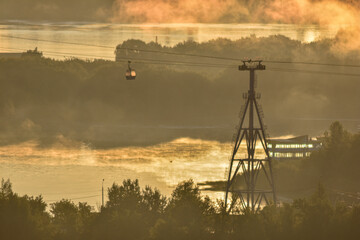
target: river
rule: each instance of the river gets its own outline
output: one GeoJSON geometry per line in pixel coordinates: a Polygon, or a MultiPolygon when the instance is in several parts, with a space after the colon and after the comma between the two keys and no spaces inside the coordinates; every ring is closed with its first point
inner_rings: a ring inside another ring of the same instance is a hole
{"type": "MultiPolygon", "coordinates": [[[[198,139],[180,138],[172,141],[145,147],[138,146],[107,149],[93,149],[88,145],[83,144],[80,148],[63,148],[55,147],[43,149],[37,147],[37,143],[32,141],[19,144],[0,147],[0,177],[11,179],[15,191],[21,194],[42,195],[45,201],[50,203],[65,197],[77,201],[86,201],[95,206],[101,202],[101,187],[102,179],[105,179],[105,189],[111,186],[113,182],[121,183],[125,179],[138,179],[142,187],[149,185],[157,188],[164,194],[169,196],[176,185],[181,181],[192,179],[196,182],[225,180],[225,171],[228,166],[231,149],[231,144],[214,141],[207,141],[198,139]]],[[[206,192],[217,198],[224,194],[206,192]]]]}

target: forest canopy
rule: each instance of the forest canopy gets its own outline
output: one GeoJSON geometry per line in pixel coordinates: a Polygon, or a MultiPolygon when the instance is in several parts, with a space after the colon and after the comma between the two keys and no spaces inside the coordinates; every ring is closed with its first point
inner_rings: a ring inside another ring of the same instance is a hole
{"type": "Polygon", "coordinates": [[[148,186],[141,189],[138,181],[129,179],[120,184],[114,183],[108,190],[108,200],[98,213],[92,210],[90,206],[83,202],[77,203],[64,199],[50,204],[50,211],[46,210],[47,204],[43,201],[41,196],[36,197],[20,196],[12,191],[10,180],[2,181],[0,189],[0,238],[17,240],[24,239],[44,240],[81,239],[104,239],[108,240],[117,239],[173,239],[177,240],[192,239],[239,239],[239,235],[244,238],[257,240],[264,239],[274,240],[289,239],[337,239],[342,238],[354,240],[359,236],[360,208],[357,204],[349,207],[340,203],[334,205],[328,199],[323,187],[319,185],[310,198],[304,199],[298,199],[289,204],[284,204],[278,208],[274,205],[267,206],[255,213],[246,209],[240,212],[225,213],[223,201],[213,202],[208,198],[202,196],[198,186],[191,180],[185,181],[178,184],[170,197],[166,198],[159,191],[148,186]]]}

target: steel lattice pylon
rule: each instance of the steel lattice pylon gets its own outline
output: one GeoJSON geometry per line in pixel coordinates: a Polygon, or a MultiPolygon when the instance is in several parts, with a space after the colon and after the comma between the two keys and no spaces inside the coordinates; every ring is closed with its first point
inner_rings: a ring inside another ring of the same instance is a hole
{"type": "MultiPolygon", "coordinates": [[[[255,91],[255,70],[265,70],[265,66],[261,62],[261,60],[255,61],[250,60],[243,61],[243,65],[239,66],[240,71],[250,71],[250,88],[247,94],[243,94],[246,100],[245,107],[240,117],[240,124],[235,137],[234,146],[229,169],[227,185],[226,184],[225,206],[227,206],[230,191],[235,199],[239,200],[242,208],[248,208],[252,211],[258,211],[263,203],[269,204],[271,200],[276,204],[276,195],[271,160],[267,145],[267,139],[263,122],[261,109],[257,101],[258,96],[255,91]],[[261,190],[257,186],[257,181],[260,173],[264,173],[267,184],[261,190]],[[243,140],[246,144],[247,154],[242,159],[240,156],[240,147],[243,140]],[[236,177],[240,172],[245,184],[242,187],[241,184],[234,184],[236,177]],[[260,148],[257,148],[257,143],[261,143],[261,148],[264,158],[257,158],[257,152],[260,148]]],[[[234,200],[230,206],[229,212],[233,206],[234,200]]]]}

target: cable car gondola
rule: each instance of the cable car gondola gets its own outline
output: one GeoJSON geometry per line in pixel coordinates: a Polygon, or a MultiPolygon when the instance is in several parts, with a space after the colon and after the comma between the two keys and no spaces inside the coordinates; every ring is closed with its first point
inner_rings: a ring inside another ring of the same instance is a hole
{"type": "Polygon", "coordinates": [[[128,61],[128,69],[126,71],[125,76],[127,80],[135,80],[136,76],[136,72],[134,68],[133,70],[130,65],[131,63],[131,61],[128,61]]]}

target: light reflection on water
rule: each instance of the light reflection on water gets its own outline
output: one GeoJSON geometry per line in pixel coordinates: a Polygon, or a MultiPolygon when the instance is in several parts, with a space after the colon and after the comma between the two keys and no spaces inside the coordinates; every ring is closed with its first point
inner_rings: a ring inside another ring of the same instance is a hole
{"type": "MultiPolygon", "coordinates": [[[[143,186],[148,185],[159,188],[164,194],[170,194],[173,188],[178,182],[191,178],[198,182],[209,180],[223,180],[230,149],[230,145],[226,143],[221,143],[214,141],[206,141],[183,138],[166,143],[145,147],[131,147],[111,149],[92,149],[84,144],[78,149],[70,149],[60,148],[42,149],[37,147],[35,142],[28,142],[23,144],[0,147],[0,177],[10,178],[14,185],[14,189],[21,194],[28,194],[33,195],[42,194],[47,201],[56,200],[62,197],[71,198],[99,194],[101,181],[103,177],[107,188],[114,182],[120,183],[123,179],[129,178],[133,179],[138,178],[143,186]]],[[[100,198],[83,199],[94,205],[98,202],[100,198]]]]}
{"type": "MultiPolygon", "coordinates": [[[[232,147],[230,143],[219,143],[221,142],[186,138],[181,138],[166,143],[144,147],[127,147],[111,149],[91,149],[88,145],[83,145],[79,148],[67,148],[55,147],[48,149],[38,148],[36,142],[28,142],[16,145],[0,147],[0,177],[10,178],[13,183],[15,191],[21,194],[37,195],[42,194],[47,202],[64,198],[72,198],[76,201],[87,201],[94,206],[101,201],[100,192],[102,179],[105,178],[105,186],[109,187],[113,182],[121,183],[123,179],[139,179],[141,186],[149,185],[160,189],[163,194],[169,195],[177,183],[191,178],[196,182],[225,180],[225,173],[232,147]],[[76,199],[82,197],[90,197],[83,199],[76,199]]],[[[215,198],[223,197],[222,193],[207,192],[205,193],[215,198]]]]}
{"type": "Polygon", "coordinates": [[[72,56],[85,57],[84,55],[95,57],[114,59],[114,50],[116,45],[128,39],[139,39],[146,42],[155,41],[157,35],[159,43],[163,45],[172,46],[180,42],[190,40],[201,42],[219,38],[227,38],[233,40],[239,39],[243,37],[248,37],[253,34],[259,37],[266,37],[270,35],[280,34],[299,41],[306,42],[310,42],[318,39],[334,37],[341,26],[293,25],[295,24],[155,24],[108,24],[86,23],[46,23],[24,22],[0,22],[0,52],[9,51],[14,52],[38,47],[46,56],[60,59],[66,56],[72,56]],[[45,42],[30,41],[26,40],[6,38],[5,35],[65,42],[73,42],[114,47],[109,49],[99,47],[87,46],[82,46],[45,42]]]}

